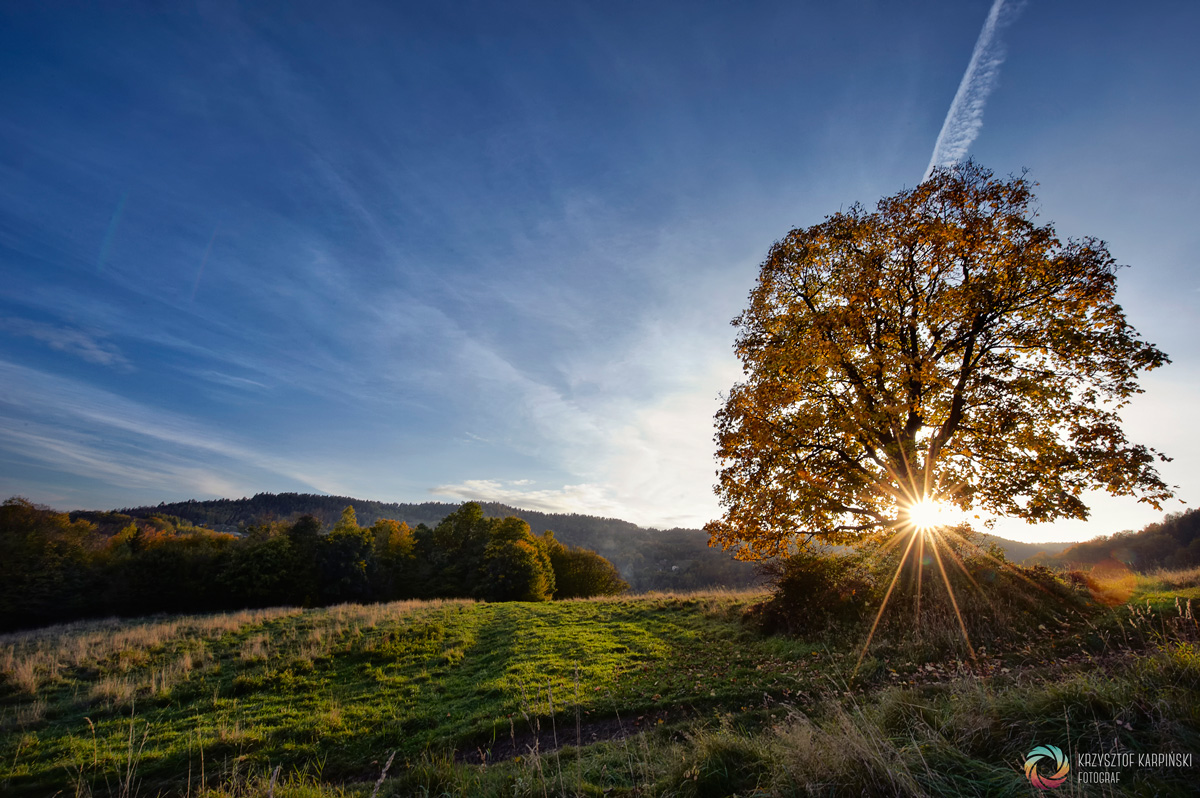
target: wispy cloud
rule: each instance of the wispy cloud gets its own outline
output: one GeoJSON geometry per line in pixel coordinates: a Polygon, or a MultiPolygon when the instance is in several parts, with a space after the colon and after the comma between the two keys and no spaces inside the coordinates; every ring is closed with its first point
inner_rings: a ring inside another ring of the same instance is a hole
{"type": "Polygon", "coordinates": [[[628,509],[613,498],[609,489],[602,485],[585,483],[569,485],[551,489],[540,489],[530,488],[528,480],[507,481],[488,479],[476,479],[433,487],[430,492],[437,497],[468,501],[496,502],[528,510],[556,513],[579,513],[611,517],[620,515],[628,509]]]}
{"type": "Polygon", "coordinates": [[[213,370],[196,370],[194,374],[210,382],[236,389],[252,389],[265,390],[269,387],[262,382],[246,378],[231,375],[213,370]]]}
{"type": "Polygon", "coordinates": [[[116,346],[106,341],[100,336],[77,329],[39,322],[21,318],[12,317],[0,320],[0,329],[14,335],[31,338],[47,345],[52,349],[72,355],[94,364],[112,367],[121,370],[131,370],[132,366],[116,346]]]}
{"type": "Polygon", "coordinates": [[[179,491],[181,487],[197,496],[233,496],[245,489],[224,475],[181,458],[170,457],[161,451],[154,452],[153,459],[116,457],[110,447],[92,435],[65,430],[54,426],[23,422],[23,430],[9,419],[4,419],[5,423],[0,426],[0,447],[9,448],[30,460],[75,475],[131,489],[179,491]],[[154,463],[143,466],[141,462],[154,463]]]}
{"type": "MultiPolygon", "coordinates": [[[[519,466],[506,473],[493,470],[484,477],[439,484],[429,491],[436,496],[461,500],[495,501],[519,507],[550,512],[573,512],[619,517],[651,528],[696,527],[716,516],[719,510],[711,490],[714,469],[713,416],[718,408],[718,391],[728,388],[740,373],[733,358],[715,347],[689,346],[686,335],[698,336],[694,327],[675,334],[645,334],[644,364],[626,357],[606,370],[594,363],[577,366],[602,387],[592,399],[576,400],[513,369],[491,361],[496,387],[486,393],[491,401],[502,401],[504,415],[515,421],[524,438],[507,444],[550,462],[567,473],[561,482],[522,479],[519,466]],[[667,384],[646,398],[613,389],[620,380],[637,382],[655,364],[667,384]]],[[[577,373],[567,375],[567,382],[575,386],[577,373]]]]}
{"type": "MultiPolygon", "coordinates": [[[[320,491],[344,492],[346,487],[327,477],[304,473],[286,458],[264,454],[242,443],[235,442],[181,414],[153,408],[80,382],[0,360],[0,383],[7,387],[0,397],[0,404],[12,407],[14,414],[10,429],[16,429],[15,418],[36,423],[43,429],[58,429],[62,434],[51,436],[43,432],[42,437],[68,441],[68,431],[88,431],[91,439],[109,441],[107,448],[98,449],[76,433],[72,445],[77,454],[88,448],[90,461],[80,455],[57,460],[63,471],[89,477],[97,476],[93,466],[97,463],[107,463],[109,480],[116,484],[140,468],[148,455],[153,461],[164,455],[165,447],[184,452],[198,463],[226,469],[230,464],[279,476],[320,491]],[[116,445],[120,440],[125,450],[116,445]]],[[[189,481],[181,480],[176,487],[185,492],[193,487],[189,481]]],[[[14,450],[28,455],[31,450],[18,445],[14,450]]],[[[59,454],[67,454],[64,442],[59,454]]]]}
{"type": "Polygon", "coordinates": [[[982,126],[984,109],[987,99],[998,81],[1000,68],[1004,61],[1006,53],[998,33],[1015,18],[1024,3],[994,0],[973,51],[967,68],[962,78],[938,136],[929,165],[922,180],[929,177],[935,167],[951,165],[964,159],[982,126]]]}

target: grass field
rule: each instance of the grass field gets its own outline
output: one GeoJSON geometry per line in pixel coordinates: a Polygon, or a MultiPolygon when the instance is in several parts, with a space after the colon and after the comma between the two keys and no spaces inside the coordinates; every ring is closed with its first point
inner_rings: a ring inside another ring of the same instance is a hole
{"type": "MultiPolygon", "coordinates": [[[[922,647],[882,640],[855,671],[863,634],[842,633],[807,641],[762,635],[742,619],[756,594],[664,595],[533,604],[443,601],[81,623],[0,637],[0,792],[6,795],[508,795],[1032,795],[1021,766],[1029,749],[1046,742],[1071,751],[1200,752],[1200,657],[1190,599],[1200,598],[1194,579],[1159,574],[1142,580],[1130,604],[1039,623],[1031,640],[976,641],[977,655],[922,657],[922,647]]],[[[1194,769],[1130,767],[1116,786],[1064,785],[1062,794],[1193,794],[1194,769]]]]}

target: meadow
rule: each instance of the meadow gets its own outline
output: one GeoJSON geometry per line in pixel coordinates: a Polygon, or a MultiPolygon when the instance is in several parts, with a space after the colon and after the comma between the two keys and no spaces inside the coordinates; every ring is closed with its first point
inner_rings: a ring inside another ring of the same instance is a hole
{"type": "MultiPolygon", "coordinates": [[[[6,795],[535,796],[1028,795],[1034,793],[1021,768],[1034,745],[1051,742],[1069,751],[1200,752],[1200,656],[1193,600],[1200,598],[1200,570],[1138,577],[1126,602],[1108,608],[1089,599],[1086,588],[1059,580],[1064,600],[1041,614],[1014,604],[998,622],[970,624],[973,647],[955,646],[957,631],[928,596],[917,631],[910,617],[883,623],[861,663],[862,624],[801,637],[765,634],[746,616],[765,596],[754,593],[659,594],[561,602],[492,604],[449,600],[83,622],[0,636],[0,791],[6,795]]],[[[1059,794],[1193,794],[1191,768],[1131,768],[1118,785],[1065,784],[1059,794]]],[[[964,599],[961,610],[970,619],[987,613],[964,599]]]]}

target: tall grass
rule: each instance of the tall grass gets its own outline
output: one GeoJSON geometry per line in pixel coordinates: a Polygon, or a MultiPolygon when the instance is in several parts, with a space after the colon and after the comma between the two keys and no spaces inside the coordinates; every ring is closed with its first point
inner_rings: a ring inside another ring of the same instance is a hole
{"type": "MultiPolygon", "coordinates": [[[[1114,739],[1130,750],[1200,750],[1194,718],[1200,717],[1200,633],[1188,599],[1137,605],[1055,624],[1060,604],[1023,621],[1041,637],[989,653],[999,667],[987,672],[949,665],[899,632],[908,615],[886,629],[871,676],[850,682],[860,637],[840,632],[804,640],[758,636],[741,618],[758,593],[733,592],[622,597],[548,605],[475,605],[469,602],[404,603],[58,627],[54,634],[10,636],[0,640],[5,692],[0,692],[0,792],[102,794],[316,797],[341,796],[622,796],[1029,795],[1020,760],[1036,742],[1100,751],[1114,739]],[[1069,642],[1074,654],[1052,650],[1051,642],[1069,642]]],[[[997,624],[1033,607],[1001,590],[1002,611],[972,627],[982,639],[1009,640],[997,624]]],[[[1146,789],[1164,795],[1191,789],[1187,774],[1162,773],[1146,789]]],[[[954,623],[948,609],[926,594],[921,619],[954,623]]],[[[1087,594],[1060,586],[1068,609],[1087,594]]],[[[926,629],[921,644],[942,639],[926,629]]]]}
{"type": "Polygon", "coordinates": [[[1165,569],[1158,569],[1147,574],[1138,577],[1139,588],[1145,591],[1158,591],[1173,590],[1200,587],[1200,566],[1190,568],[1169,570],[1165,569]]]}

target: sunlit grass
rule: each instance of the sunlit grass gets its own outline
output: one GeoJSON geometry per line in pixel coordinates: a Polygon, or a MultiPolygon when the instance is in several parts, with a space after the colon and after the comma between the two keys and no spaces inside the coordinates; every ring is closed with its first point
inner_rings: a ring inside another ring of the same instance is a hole
{"type": "Polygon", "coordinates": [[[1158,569],[1147,574],[1139,574],[1137,578],[1137,585],[1139,590],[1148,591],[1175,590],[1200,587],[1200,566],[1181,569],[1158,569]]]}
{"type": "Polygon", "coordinates": [[[419,602],[249,614],[230,620],[200,618],[64,627],[4,639],[3,660],[8,663],[0,704],[21,712],[24,724],[36,726],[37,745],[32,748],[11,737],[0,742],[0,755],[19,764],[7,777],[34,795],[57,785],[64,769],[79,768],[83,750],[92,753],[88,779],[115,778],[131,720],[151,730],[139,770],[147,784],[165,785],[188,769],[242,768],[283,761],[293,768],[321,760],[323,778],[346,778],[381,751],[398,750],[404,759],[457,746],[485,750],[529,724],[565,724],[576,710],[582,723],[627,716],[631,731],[647,728],[646,715],[672,720],[714,704],[751,705],[767,691],[797,690],[809,677],[794,667],[762,672],[763,663],[781,663],[776,651],[741,625],[741,613],[760,593],[656,594],[616,600],[528,604],[477,604],[470,602],[419,602]],[[23,709],[44,701],[45,712],[23,709]]]}
{"type": "MultiPolygon", "coordinates": [[[[996,619],[989,627],[977,618],[984,599],[944,551],[945,576],[960,591],[963,618],[979,650],[979,667],[955,660],[931,628],[914,635],[912,567],[922,535],[892,596],[898,612],[879,622],[879,639],[853,676],[863,628],[837,629],[808,638],[764,637],[741,619],[761,593],[659,594],[546,604],[419,602],[240,615],[80,625],[3,638],[0,650],[0,793],[19,795],[117,793],[131,783],[143,794],[265,795],[368,795],[395,751],[381,795],[580,795],[1027,794],[1018,762],[1034,736],[1072,732],[1081,746],[1115,732],[1134,750],[1153,744],[1191,751],[1196,737],[1181,720],[1200,715],[1196,620],[1186,599],[1136,604],[1060,622],[1033,604],[1045,596],[1002,568],[997,570],[996,619]],[[1014,617],[1036,631],[1034,640],[1011,634],[1014,617]]],[[[941,636],[959,635],[950,602],[935,591],[943,577],[930,551],[921,618],[941,618],[941,636]]],[[[984,555],[967,550],[961,563],[977,575],[984,555]]]]}

